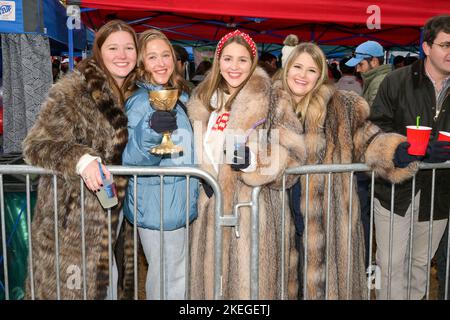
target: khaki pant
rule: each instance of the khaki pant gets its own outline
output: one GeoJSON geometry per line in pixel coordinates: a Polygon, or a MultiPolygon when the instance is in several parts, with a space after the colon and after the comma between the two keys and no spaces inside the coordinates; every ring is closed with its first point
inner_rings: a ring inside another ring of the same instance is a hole
{"type": "MultiPolygon", "coordinates": [[[[390,299],[400,300],[407,299],[409,256],[409,246],[411,223],[411,205],[407,211],[404,217],[394,214],[393,224],[392,245],[391,277],[390,288],[390,299]]],[[[422,299],[426,293],[427,273],[428,255],[429,229],[429,221],[418,222],[420,193],[415,197],[415,202],[413,218],[413,234],[411,283],[410,288],[410,299],[417,300],[422,299]]],[[[376,254],[376,262],[381,271],[381,287],[376,292],[377,299],[388,299],[388,284],[389,250],[390,214],[390,210],[382,207],[379,201],[375,197],[374,202],[374,217],[377,249],[376,254]]],[[[433,257],[437,249],[446,227],[447,219],[443,220],[434,220],[432,226],[431,257],[433,257]]]]}

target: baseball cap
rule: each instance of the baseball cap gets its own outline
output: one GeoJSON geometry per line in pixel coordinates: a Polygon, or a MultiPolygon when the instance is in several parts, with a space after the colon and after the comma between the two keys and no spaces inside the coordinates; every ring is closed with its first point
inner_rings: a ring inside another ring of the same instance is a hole
{"type": "Polygon", "coordinates": [[[69,63],[69,58],[64,58],[61,63],[69,63]]]}
{"type": "Polygon", "coordinates": [[[383,48],[378,42],[374,41],[366,41],[358,46],[352,54],[352,59],[346,62],[346,66],[353,67],[360,63],[363,59],[365,59],[373,57],[380,57],[384,56],[384,50],[383,48]]]}

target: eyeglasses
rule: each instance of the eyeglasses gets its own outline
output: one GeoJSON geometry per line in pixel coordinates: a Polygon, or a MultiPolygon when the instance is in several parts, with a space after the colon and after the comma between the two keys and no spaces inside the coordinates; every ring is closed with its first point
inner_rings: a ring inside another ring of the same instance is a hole
{"type": "Polygon", "coordinates": [[[437,45],[443,49],[443,50],[447,50],[450,49],[450,42],[434,43],[433,41],[433,44],[437,45]]]}
{"type": "Polygon", "coordinates": [[[352,52],[351,56],[352,58],[356,58],[356,55],[364,56],[368,58],[371,58],[375,56],[366,53],[362,53],[354,51],[355,52],[352,52]]]}

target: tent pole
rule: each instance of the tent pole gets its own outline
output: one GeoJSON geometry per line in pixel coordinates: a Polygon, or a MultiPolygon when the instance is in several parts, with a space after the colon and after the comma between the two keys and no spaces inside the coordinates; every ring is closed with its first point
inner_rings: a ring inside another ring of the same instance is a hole
{"type": "Polygon", "coordinates": [[[422,46],[423,40],[423,27],[420,28],[420,33],[419,50],[419,57],[422,59],[424,59],[424,54],[422,46]]]}
{"type": "Polygon", "coordinates": [[[74,55],[73,36],[73,28],[68,28],[68,36],[69,54],[69,70],[73,70],[74,64],[74,55]]]}

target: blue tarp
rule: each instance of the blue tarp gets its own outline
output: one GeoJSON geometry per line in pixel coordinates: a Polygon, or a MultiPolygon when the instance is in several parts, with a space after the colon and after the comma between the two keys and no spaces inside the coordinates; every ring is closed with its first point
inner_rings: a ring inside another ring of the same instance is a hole
{"type": "MultiPolygon", "coordinates": [[[[67,46],[68,44],[68,29],[66,24],[67,22],[66,8],[60,4],[58,0],[44,0],[44,25],[47,30],[46,34],[52,39],[58,42],[67,46]]],[[[81,51],[86,48],[86,29],[82,23],[81,25],[81,29],[73,29],[73,41],[74,49],[81,51]]]]}
{"type": "MultiPolygon", "coordinates": [[[[67,51],[69,40],[68,29],[66,24],[67,20],[66,9],[58,0],[35,0],[35,12],[30,13],[35,16],[38,23],[43,20],[43,27],[34,32],[26,31],[24,17],[24,6],[25,0],[15,0],[13,1],[2,1],[3,5],[0,5],[0,33],[39,33],[47,35],[50,39],[52,49],[52,53],[59,53],[63,51],[67,51]]],[[[80,51],[85,49],[87,41],[86,38],[86,29],[82,23],[81,28],[73,30],[73,43],[74,49],[80,51]]]]}
{"type": "Polygon", "coordinates": [[[0,32],[5,33],[24,33],[23,19],[22,0],[19,1],[5,1],[0,7],[0,32]]]}

